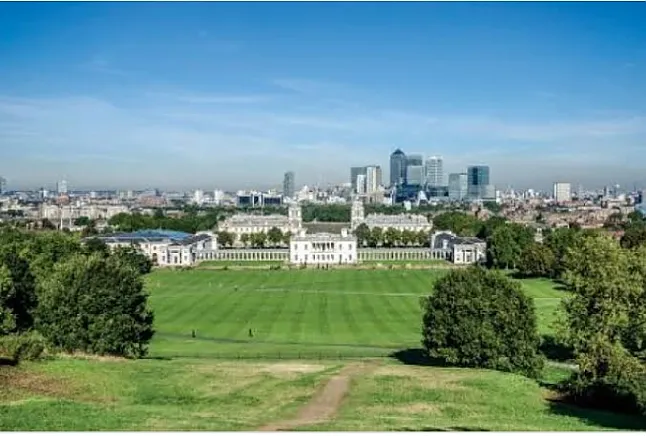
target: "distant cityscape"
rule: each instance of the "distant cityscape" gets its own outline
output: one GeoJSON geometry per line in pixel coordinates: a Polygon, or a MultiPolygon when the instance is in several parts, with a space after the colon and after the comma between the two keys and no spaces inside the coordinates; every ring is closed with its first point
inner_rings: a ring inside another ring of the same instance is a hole
{"type": "Polygon", "coordinates": [[[158,189],[138,190],[104,190],[82,191],[71,188],[67,180],[57,181],[53,190],[42,187],[34,190],[6,190],[7,180],[0,176],[0,219],[20,217],[54,220],[58,227],[72,227],[75,219],[86,217],[95,220],[106,220],[115,215],[134,210],[148,210],[193,205],[199,207],[235,207],[249,209],[281,206],[295,203],[346,204],[357,201],[378,206],[402,206],[407,210],[421,206],[480,205],[487,202],[505,206],[512,210],[527,208],[534,211],[542,205],[558,206],[571,211],[585,211],[588,216],[595,207],[627,207],[646,213],[643,201],[643,191],[638,189],[627,190],[618,185],[607,186],[599,190],[587,191],[579,184],[574,189],[571,182],[555,181],[551,192],[530,189],[516,190],[511,187],[497,189],[491,182],[491,168],[487,165],[471,165],[462,172],[444,174],[444,159],[440,156],[431,156],[425,159],[421,153],[406,153],[399,148],[389,155],[389,178],[385,182],[381,165],[373,164],[349,167],[349,180],[345,183],[329,186],[298,186],[298,175],[293,171],[285,171],[282,182],[282,189],[258,190],[243,190],[232,192],[216,189],[210,191],[199,189],[189,192],[163,192],[158,189]]]}

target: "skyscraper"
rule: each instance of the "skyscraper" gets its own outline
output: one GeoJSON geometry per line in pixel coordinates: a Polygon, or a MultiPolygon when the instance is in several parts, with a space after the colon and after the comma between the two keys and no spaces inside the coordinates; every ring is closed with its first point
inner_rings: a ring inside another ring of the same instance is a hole
{"type": "Polygon", "coordinates": [[[403,151],[397,148],[390,156],[390,186],[394,187],[405,183],[406,179],[406,174],[407,158],[403,151]]]}
{"type": "Polygon", "coordinates": [[[572,198],[571,185],[570,183],[556,182],[553,186],[553,197],[557,203],[563,203],[570,202],[572,198]]]}
{"type": "Polygon", "coordinates": [[[443,161],[441,157],[433,156],[426,160],[426,182],[428,186],[433,187],[443,186],[443,161]]]}
{"type": "Polygon", "coordinates": [[[350,172],[350,180],[353,192],[358,192],[357,181],[357,177],[360,175],[366,175],[367,171],[365,166],[361,166],[363,167],[351,167],[350,172]]]}
{"type": "Polygon", "coordinates": [[[472,198],[482,198],[485,196],[487,188],[486,188],[490,183],[490,171],[488,166],[471,166],[467,168],[468,190],[468,196],[472,198]]]}
{"type": "Polygon", "coordinates": [[[460,201],[466,198],[468,191],[468,178],[466,173],[453,173],[449,174],[448,181],[448,189],[449,199],[457,201],[460,201]]]}
{"type": "Polygon", "coordinates": [[[4,191],[6,184],[6,179],[1,176],[0,177],[0,195],[4,193],[4,191]]]}
{"type": "Polygon", "coordinates": [[[283,194],[285,197],[292,198],[294,197],[295,189],[295,174],[293,171],[289,171],[284,174],[283,189],[283,194]]]}
{"type": "Polygon", "coordinates": [[[381,180],[382,176],[380,166],[376,165],[372,165],[374,166],[369,166],[365,167],[366,185],[366,193],[369,194],[376,192],[378,188],[381,184],[381,180]]]}
{"type": "Polygon", "coordinates": [[[420,186],[424,184],[424,178],[425,180],[424,173],[425,173],[423,165],[408,165],[406,169],[407,169],[406,178],[406,184],[411,185],[420,186]]]}

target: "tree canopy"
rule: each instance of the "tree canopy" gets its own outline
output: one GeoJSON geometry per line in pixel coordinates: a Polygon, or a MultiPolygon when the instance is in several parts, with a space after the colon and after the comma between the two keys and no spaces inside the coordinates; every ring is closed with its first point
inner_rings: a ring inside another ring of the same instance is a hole
{"type": "Polygon", "coordinates": [[[422,301],[423,311],[423,346],[429,356],[454,365],[488,368],[521,373],[533,377],[538,375],[542,367],[542,359],[538,353],[539,337],[537,331],[537,321],[532,300],[523,293],[519,284],[498,272],[475,267],[464,270],[453,270],[435,283],[433,294],[422,301]]]}

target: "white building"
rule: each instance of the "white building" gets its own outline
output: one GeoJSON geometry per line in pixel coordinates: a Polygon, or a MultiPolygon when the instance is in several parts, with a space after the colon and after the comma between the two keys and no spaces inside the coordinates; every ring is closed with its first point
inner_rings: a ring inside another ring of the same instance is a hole
{"type": "Polygon", "coordinates": [[[381,168],[378,166],[366,166],[365,183],[365,194],[371,194],[377,192],[382,183],[382,179],[381,168]]]}
{"type": "Polygon", "coordinates": [[[284,234],[288,232],[295,234],[301,230],[302,226],[302,214],[301,207],[297,204],[290,204],[287,216],[279,215],[263,215],[241,214],[236,214],[224,220],[218,227],[218,231],[225,231],[236,235],[236,241],[239,241],[241,235],[245,234],[262,233],[267,233],[271,228],[276,227],[284,234]]]}
{"type": "Polygon", "coordinates": [[[557,203],[563,203],[570,202],[572,198],[571,191],[571,183],[557,182],[553,186],[553,197],[557,203]]]}
{"type": "Polygon", "coordinates": [[[64,195],[68,193],[68,185],[66,180],[62,180],[57,183],[57,191],[59,195],[64,195]]]}
{"type": "Polygon", "coordinates": [[[217,248],[217,236],[210,232],[199,232],[194,235],[181,232],[157,230],[144,230],[131,233],[117,233],[109,235],[98,236],[97,238],[103,241],[111,248],[129,246],[134,246],[151,259],[155,266],[191,266],[199,260],[213,258],[217,248]]]}
{"type": "Polygon", "coordinates": [[[365,195],[367,192],[367,179],[366,174],[358,174],[356,177],[356,191],[358,195],[365,195]]]}
{"type": "Polygon", "coordinates": [[[316,264],[320,265],[345,264],[353,264],[357,262],[357,242],[356,238],[348,233],[347,229],[344,229],[340,235],[325,233],[307,234],[303,231],[291,238],[290,245],[289,259],[291,264],[316,264]]]}
{"type": "Polygon", "coordinates": [[[455,264],[469,264],[482,263],[486,261],[486,256],[487,246],[486,242],[478,238],[472,237],[460,237],[449,231],[440,231],[434,233],[431,237],[430,246],[434,256],[432,257],[445,259],[455,264]]]}
{"type": "Polygon", "coordinates": [[[370,214],[366,217],[363,203],[357,200],[353,202],[351,210],[351,229],[354,230],[361,224],[365,224],[371,229],[379,226],[384,231],[391,228],[401,231],[407,230],[415,232],[424,231],[432,231],[432,224],[426,216],[417,214],[400,214],[396,215],[376,214],[370,214]]]}

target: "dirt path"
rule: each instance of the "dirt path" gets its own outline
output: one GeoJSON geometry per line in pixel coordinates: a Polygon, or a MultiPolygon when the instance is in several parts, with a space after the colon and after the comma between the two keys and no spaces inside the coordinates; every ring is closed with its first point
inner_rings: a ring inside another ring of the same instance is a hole
{"type": "Polygon", "coordinates": [[[291,419],[267,424],[259,428],[258,431],[284,431],[307,425],[323,422],[332,419],[336,414],[349,389],[352,376],[356,374],[367,370],[371,363],[354,363],[346,366],[337,374],[331,377],[327,382],[298,413],[296,417],[291,419]]]}

